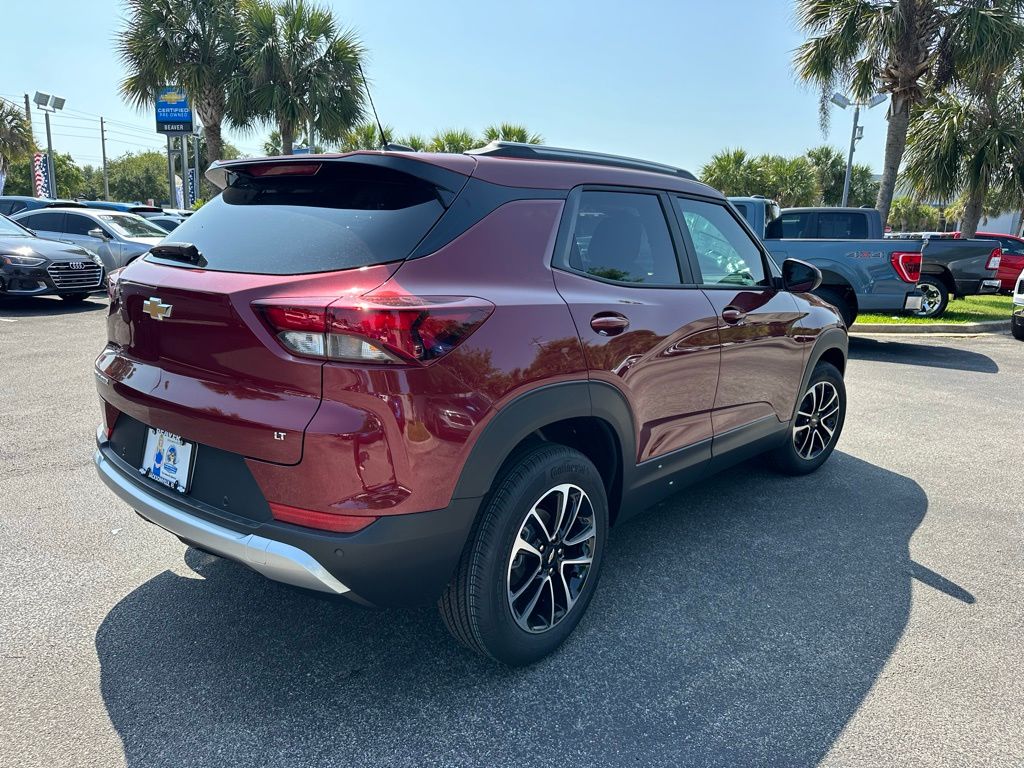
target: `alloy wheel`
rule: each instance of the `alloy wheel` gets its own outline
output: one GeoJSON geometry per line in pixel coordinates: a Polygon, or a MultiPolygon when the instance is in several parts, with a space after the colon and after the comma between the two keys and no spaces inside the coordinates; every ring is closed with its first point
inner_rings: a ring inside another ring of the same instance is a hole
{"type": "Polygon", "coordinates": [[[913,314],[923,317],[930,317],[938,311],[942,303],[942,294],[940,289],[935,285],[928,283],[922,283],[917,285],[917,289],[922,293],[922,299],[921,308],[913,314]]]}
{"type": "Polygon", "coordinates": [[[841,402],[837,388],[830,381],[820,381],[813,385],[803,397],[793,426],[793,440],[797,453],[802,459],[810,461],[818,457],[831,443],[835,434],[839,419],[841,402]]]}
{"type": "Polygon", "coordinates": [[[549,489],[531,507],[521,525],[513,545],[507,569],[507,598],[512,615],[519,627],[531,634],[549,631],[570,613],[579,598],[586,583],[596,550],[597,532],[594,509],[588,496],[578,485],[562,484],[549,489]]]}

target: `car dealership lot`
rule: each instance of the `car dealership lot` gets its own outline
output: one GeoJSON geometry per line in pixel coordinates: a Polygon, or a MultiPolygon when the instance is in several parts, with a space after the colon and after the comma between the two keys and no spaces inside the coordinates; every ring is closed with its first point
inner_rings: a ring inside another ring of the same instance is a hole
{"type": "Polygon", "coordinates": [[[816,475],[795,479],[776,477],[752,462],[689,490],[613,533],[600,586],[588,615],[561,651],[531,668],[509,672],[452,645],[433,608],[379,613],[293,591],[229,563],[191,550],[138,518],[104,488],[91,466],[93,436],[99,413],[90,365],[103,340],[103,303],[95,299],[80,307],[39,299],[0,305],[0,575],[4,587],[0,626],[0,764],[26,765],[595,765],[1020,764],[1024,759],[1024,686],[1021,527],[1024,346],[1010,337],[854,339],[847,377],[851,403],[845,431],[834,458],[816,475]]]}

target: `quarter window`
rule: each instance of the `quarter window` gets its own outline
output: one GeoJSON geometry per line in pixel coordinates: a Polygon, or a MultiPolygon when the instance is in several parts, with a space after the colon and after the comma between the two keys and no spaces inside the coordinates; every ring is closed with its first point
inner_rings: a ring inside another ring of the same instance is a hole
{"type": "Polygon", "coordinates": [[[569,263],[572,268],[598,278],[626,283],[662,285],[680,284],[679,266],[667,222],[658,196],[651,194],[599,191],[583,191],[574,225],[569,263]]]}
{"type": "Polygon", "coordinates": [[[749,286],[762,286],[767,285],[763,259],[759,249],[727,208],[723,205],[676,197],[675,201],[692,242],[704,285],[749,286]]]}

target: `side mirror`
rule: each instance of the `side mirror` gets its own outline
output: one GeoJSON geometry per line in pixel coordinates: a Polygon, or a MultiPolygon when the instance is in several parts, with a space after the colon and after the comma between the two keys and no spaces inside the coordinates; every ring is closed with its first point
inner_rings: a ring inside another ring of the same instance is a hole
{"type": "Polygon", "coordinates": [[[813,291],[822,284],[822,275],[819,269],[813,265],[797,259],[787,258],[782,265],[782,281],[784,290],[796,293],[804,293],[813,291]]]}
{"type": "Polygon", "coordinates": [[[106,232],[100,228],[95,228],[88,231],[88,236],[99,239],[104,240],[108,240],[110,239],[106,232]]]}

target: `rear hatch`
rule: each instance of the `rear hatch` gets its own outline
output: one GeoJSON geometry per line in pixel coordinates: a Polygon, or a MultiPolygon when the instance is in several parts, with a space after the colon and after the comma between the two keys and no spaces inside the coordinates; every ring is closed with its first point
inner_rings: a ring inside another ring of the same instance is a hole
{"type": "Polygon", "coordinates": [[[343,297],[358,296],[384,283],[442,215],[467,177],[418,161],[386,155],[355,155],[337,158],[234,163],[210,173],[227,185],[224,191],[178,227],[168,242],[116,275],[108,324],[109,346],[97,361],[101,395],[115,408],[146,424],[197,442],[253,458],[289,464],[301,461],[303,432],[319,408],[322,392],[322,361],[294,355],[278,340],[259,306],[280,301],[325,307],[343,297]]]}

